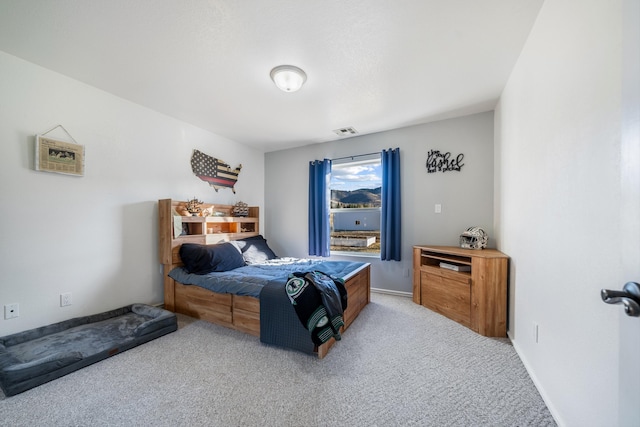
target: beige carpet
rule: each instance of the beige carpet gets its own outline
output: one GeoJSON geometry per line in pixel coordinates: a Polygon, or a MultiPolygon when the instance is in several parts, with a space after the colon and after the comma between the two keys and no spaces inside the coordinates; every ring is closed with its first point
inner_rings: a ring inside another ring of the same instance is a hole
{"type": "Polygon", "coordinates": [[[406,426],[547,426],[555,423],[508,339],[485,338],[404,298],[374,293],[370,304],[323,361],[305,354],[262,345],[257,338],[180,315],[178,331],[18,395],[0,400],[0,425],[25,426],[406,426]]]}

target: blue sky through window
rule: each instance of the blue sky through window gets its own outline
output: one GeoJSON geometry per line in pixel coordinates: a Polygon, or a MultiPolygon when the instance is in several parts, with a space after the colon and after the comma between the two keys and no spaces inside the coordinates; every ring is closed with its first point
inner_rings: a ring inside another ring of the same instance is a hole
{"type": "Polygon", "coordinates": [[[337,164],[332,164],[331,179],[330,185],[332,190],[336,190],[351,191],[364,188],[369,189],[380,187],[382,183],[380,158],[376,159],[337,164]]]}

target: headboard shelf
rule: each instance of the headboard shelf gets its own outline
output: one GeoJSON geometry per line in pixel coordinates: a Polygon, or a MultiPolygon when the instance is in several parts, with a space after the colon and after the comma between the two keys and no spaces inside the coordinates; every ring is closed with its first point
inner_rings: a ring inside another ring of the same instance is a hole
{"type": "Polygon", "coordinates": [[[184,216],[177,213],[183,211],[187,202],[169,199],[162,199],[158,201],[159,217],[159,236],[160,240],[159,251],[160,262],[166,265],[176,264],[180,262],[177,252],[182,243],[212,244],[259,235],[259,207],[250,207],[248,217],[238,217],[232,216],[233,206],[205,203],[201,205],[202,211],[206,210],[210,213],[222,214],[225,216],[184,216]]]}

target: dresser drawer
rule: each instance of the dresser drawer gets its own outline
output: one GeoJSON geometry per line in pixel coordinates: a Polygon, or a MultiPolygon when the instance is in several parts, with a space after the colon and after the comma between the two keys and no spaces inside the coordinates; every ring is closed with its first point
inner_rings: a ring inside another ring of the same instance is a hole
{"type": "Polygon", "coordinates": [[[430,271],[421,271],[421,283],[422,305],[468,327],[471,327],[471,293],[470,278],[460,280],[465,276],[453,271],[454,278],[450,277],[449,271],[444,274],[434,274],[430,271]]]}
{"type": "Polygon", "coordinates": [[[432,266],[423,266],[422,271],[427,274],[444,278],[468,284],[470,284],[471,278],[471,274],[468,272],[459,272],[438,267],[432,266]]]}

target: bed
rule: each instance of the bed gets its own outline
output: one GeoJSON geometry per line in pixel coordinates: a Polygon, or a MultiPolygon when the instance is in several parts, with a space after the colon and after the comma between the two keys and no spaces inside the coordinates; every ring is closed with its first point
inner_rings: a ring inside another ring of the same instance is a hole
{"type": "Polygon", "coordinates": [[[336,342],[333,338],[321,345],[313,345],[309,331],[304,328],[284,291],[284,286],[290,273],[304,271],[321,271],[343,280],[349,303],[343,315],[344,322],[343,331],[347,329],[370,300],[370,265],[365,263],[286,258],[277,258],[259,231],[259,212],[257,207],[249,207],[247,217],[233,217],[233,206],[202,204],[198,215],[190,216],[184,214],[186,202],[162,198],[159,202],[159,252],[164,274],[164,309],[201,319],[259,337],[263,343],[313,353],[322,359],[336,342]],[[244,264],[235,268],[198,274],[193,273],[193,259],[200,260],[197,255],[214,258],[223,263],[231,257],[231,244],[243,258],[244,264]],[[196,257],[188,251],[196,251],[196,257]],[[213,278],[215,283],[207,283],[213,278]]]}

